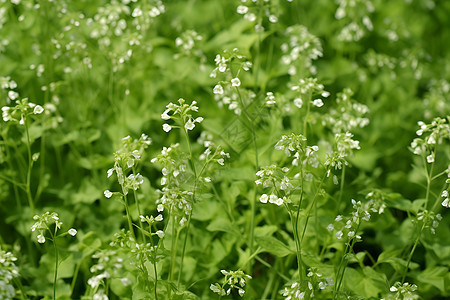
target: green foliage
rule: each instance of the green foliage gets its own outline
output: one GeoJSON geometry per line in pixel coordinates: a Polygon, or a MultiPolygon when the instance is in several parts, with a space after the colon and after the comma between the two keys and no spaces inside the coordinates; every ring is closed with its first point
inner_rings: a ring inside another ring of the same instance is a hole
{"type": "Polygon", "coordinates": [[[442,299],[450,297],[450,229],[449,222],[450,194],[450,56],[450,1],[429,0],[246,0],[209,1],[129,0],[59,1],[5,0],[0,1],[0,103],[2,114],[0,129],[0,299],[9,299],[255,299],[442,299]]]}

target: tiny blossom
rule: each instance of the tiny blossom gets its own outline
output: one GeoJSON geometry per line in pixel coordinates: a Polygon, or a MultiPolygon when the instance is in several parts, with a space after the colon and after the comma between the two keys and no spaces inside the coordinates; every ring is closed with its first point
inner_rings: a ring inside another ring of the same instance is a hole
{"type": "Polygon", "coordinates": [[[38,105],[37,104],[34,108],[33,113],[36,114],[41,114],[44,110],[42,106],[38,105]]]}
{"type": "Polygon", "coordinates": [[[220,85],[216,85],[213,90],[214,95],[215,94],[222,95],[224,92],[223,87],[220,85]]]}
{"type": "Polygon", "coordinates": [[[261,195],[259,200],[260,200],[261,203],[267,203],[268,199],[269,198],[267,194],[262,194],[264,195],[261,195]]]}
{"type": "Polygon", "coordinates": [[[75,236],[77,234],[77,230],[73,228],[72,228],[68,230],[68,232],[71,236],[75,236]]]}
{"type": "Polygon", "coordinates": [[[235,87],[239,87],[241,84],[240,80],[238,80],[240,79],[236,77],[232,79],[231,80],[232,86],[235,87]]]}
{"type": "Polygon", "coordinates": [[[299,108],[301,108],[303,106],[303,102],[301,98],[295,98],[294,101],[294,105],[299,108]]]}
{"type": "Polygon", "coordinates": [[[243,5],[239,5],[237,8],[237,13],[242,14],[246,14],[248,11],[248,7],[243,5]]]}
{"type": "Polygon", "coordinates": [[[313,100],[313,105],[317,107],[322,107],[324,104],[322,100],[320,99],[317,99],[313,100]]]}
{"type": "Polygon", "coordinates": [[[169,124],[163,124],[163,129],[165,132],[169,132],[172,128],[169,124]]]}
{"type": "Polygon", "coordinates": [[[433,163],[434,161],[434,157],[433,153],[429,155],[428,154],[427,158],[426,158],[428,163],[433,163]]]}
{"type": "Polygon", "coordinates": [[[107,190],[104,191],[104,196],[107,198],[111,198],[113,194],[111,191],[107,190]]]}

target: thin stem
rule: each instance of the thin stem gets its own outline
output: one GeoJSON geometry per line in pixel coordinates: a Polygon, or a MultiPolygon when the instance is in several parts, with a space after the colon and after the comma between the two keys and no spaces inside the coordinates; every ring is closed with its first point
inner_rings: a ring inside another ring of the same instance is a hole
{"type": "Polygon", "coordinates": [[[135,236],[132,223],[131,216],[129,212],[127,197],[125,193],[123,196],[125,208],[126,209],[126,213],[129,229],[129,230],[131,233],[134,240],[136,240],[136,236],[135,236]]]}
{"type": "Polygon", "coordinates": [[[337,212],[338,214],[340,210],[340,206],[343,195],[343,191],[344,187],[345,177],[346,165],[344,164],[342,168],[341,178],[339,194],[337,205],[337,212]]]}
{"type": "Polygon", "coordinates": [[[29,119],[25,118],[25,130],[27,139],[27,143],[28,163],[27,175],[26,184],[26,191],[28,202],[33,214],[35,214],[35,207],[33,201],[33,199],[31,193],[31,172],[33,164],[33,162],[31,152],[31,144],[28,125],[28,120],[29,119]]]}
{"type": "Polygon", "coordinates": [[[56,236],[55,236],[51,238],[53,239],[53,241],[55,256],[55,271],[54,276],[53,293],[53,299],[55,300],[56,298],[56,285],[57,281],[58,267],[58,261],[59,257],[58,256],[58,252],[56,242],[56,236]]]}
{"type": "MultiPolygon", "coordinates": [[[[140,217],[142,215],[141,212],[140,208],[139,199],[138,199],[136,190],[133,189],[134,199],[135,199],[136,207],[138,212],[140,228],[143,228],[143,224],[140,217]]],[[[141,236],[144,243],[146,243],[146,238],[143,232],[141,230],[141,236]]],[[[136,174],[136,171],[134,165],[132,169],[133,174],[136,174]]]]}
{"type": "Polygon", "coordinates": [[[420,240],[421,235],[425,227],[426,222],[424,222],[422,227],[415,241],[411,251],[408,257],[408,258],[404,272],[402,276],[402,278],[401,282],[404,283],[405,278],[411,262],[412,257],[418,244],[420,240]]]}

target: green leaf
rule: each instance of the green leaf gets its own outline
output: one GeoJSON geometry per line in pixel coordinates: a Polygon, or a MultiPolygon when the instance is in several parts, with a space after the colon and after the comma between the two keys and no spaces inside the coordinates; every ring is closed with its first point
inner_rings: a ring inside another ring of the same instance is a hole
{"type": "Polygon", "coordinates": [[[434,267],[428,268],[424,270],[421,274],[416,277],[417,280],[424,283],[427,283],[436,287],[440,290],[440,291],[445,292],[445,276],[449,274],[449,270],[448,267],[442,267],[436,266],[434,267]]]}
{"type": "Polygon", "coordinates": [[[206,228],[207,230],[212,232],[216,231],[220,231],[227,232],[233,234],[238,234],[240,233],[236,230],[228,219],[223,217],[216,217],[206,228]]]}
{"type": "Polygon", "coordinates": [[[260,237],[256,236],[255,239],[256,243],[263,249],[268,252],[274,254],[275,256],[282,257],[295,253],[295,252],[282,242],[275,238],[270,236],[262,237],[260,237]]]}

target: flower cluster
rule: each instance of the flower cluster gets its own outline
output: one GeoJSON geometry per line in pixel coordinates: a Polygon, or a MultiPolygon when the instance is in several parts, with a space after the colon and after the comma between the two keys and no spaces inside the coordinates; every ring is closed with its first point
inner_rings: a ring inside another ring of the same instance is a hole
{"type": "Polygon", "coordinates": [[[246,274],[242,270],[232,271],[221,270],[221,272],[225,277],[223,281],[222,285],[218,283],[212,284],[210,285],[210,289],[215,293],[219,294],[221,296],[230,295],[232,289],[236,289],[241,297],[243,296],[245,292],[244,288],[246,281],[252,278],[251,276],[246,274]],[[228,285],[227,290],[224,286],[228,285]]]}
{"type": "Polygon", "coordinates": [[[419,120],[418,124],[421,128],[415,132],[419,136],[424,136],[421,138],[415,138],[411,144],[411,148],[414,154],[419,155],[425,155],[427,162],[431,164],[435,161],[435,154],[436,145],[441,144],[444,139],[450,139],[450,127],[446,119],[440,118],[435,118],[431,124],[426,124],[419,120]]]}
{"type": "Polygon", "coordinates": [[[354,102],[351,98],[353,95],[353,91],[347,88],[342,92],[338,94],[336,99],[337,107],[330,109],[329,113],[325,115],[323,121],[323,125],[327,125],[331,128],[334,133],[339,133],[352,131],[352,129],[356,127],[363,128],[369,124],[369,119],[365,115],[369,113],[369,108],[365,105],[360,103],[354,102]]]}
{"type": "MultiPolygon", "coordinates": [[[[150,231],[150,234],[158,236],[158,238],[162,239],[165,235],[164,231],[160,230],[158,230],[155,232],[151,232],[151,229],[154,223],[163,221],[163,219],[164,219],[162,214],[158,214],[156,217],[150,216],[151,217],[145,216],[140,215],[140,221],[143,223],[147,223],[150,231]]],[[[158,208],[161,209],[161,208],[162,207],[158,208]]]]}
{"type": "Polygon", "coordinates": [[[288,195],[295,189],[290,179],[285,175],[290,170],[287,168],[280,168],[274,164],[270,166],[262,167],[256,174],[257,177],[260,177],[254,182],[258,185],[262,185],[263,188],[271,188],[271,195],[262,194],[259,199],[262,203],[267,203],[267,202],[275,204],[279,206],[283,205],[285,203],[289,202],[288,195]]]}
{"type": "Polygon", "coordinates": [[[409,299],[407,300],[419,299],[419,297],[416,293],[417,289],[417,285],[406,282],[404,283],[397,282],[392,286],[390,287],[390,291],[395,294],[393,294],[389,295],[388,299],[409,299]]]}
{"type": "Polygon", "coordinates": [[[348,42],[353,41],[358,41],[364,36],[365,32],[364,28],[369,31],[373,31],[373,25],[371,20],[369,14],[373,12],[374,8],[371,0],[336,0],[338,7],[335,14],[335,18],[338,20],[343,20],[346,25],[343,27],[338,35],[339,40],[348,42]]]}
{"type": "Polygon", "coordinates": [[[293,154],[294,160],[293,158],[292,165],[294,166],[298,166],[301,168],[301,172],[294,175],[294,178],[299,178],[301,175],[307,181],[312,181],[313,176],[311,173],[307,172],[306,167],[309,166],[316,169],[319,165],[319,161],[317,156],[317,152],[319,149],[318,145],[308,146],[306,144],[306,139],[302,134],[297,135],[293,133],[289,135],[285,135],[279,140],[275,146],[275,149],[284,151],[289,158],[293,154]]]}
{"type": "MultiPolygon", "coordinates": [[[[203,37],[194,30],[188,30],[183,32],[180,36],[175,39],[175,45],[180,51],[184,55],[189,56],[193,55],[200,58],[201,62],[204,63],[206,62],[206,58],[204,54],[200,48],[196,47],[196,43],[202,41],[203,37]]],[[[176,54],[175,59],[179,58],[181,54],[176,54]]]]}
{"type": "Polygon", "coordinates": [[[249,0],[241,0],[242,4],[237,7],[237,13],[243,15],[245,20],[252,22],[258,22],[255,26],[255,31],[260,32],[264,31],[264,27],[262,25],[263,20],[258,17],[263,15],[259,11],[263,11],[269,22],[272,23],[278,23],[278,17],[276,12],[276,8],[275,4],[271,3],[273,1],[269,0],[258,1],[256,0],[247,1],[249,0]]]}
{"type": "Polygon", "coordinates": [[[171,145],[170,147],[163,147],[160,153],[156,157],[151,160],[152,163],[155,163],[161,166],[161,171],[163,176],[161,179],[161,185],[173,185],[177,186],[182,184],[185,178],[184,177],[187,169],[187,165],[185,161],[185,157],[183,157],[183,153],[180,153],[179,148],[179,143],[171,145]]]}
{"type": "Polygon", "coordinates": [[[431,211],[426,210],[419,212],[417,215],[417,221],[421,221],[423,222],[423,226],[424,228],[428,228],[432,234],[436,234],[435,233],[436,228],[439,226],[439,222],[443,219],[442,218],[441,214],[437,214],[431,211]]]}
{"type": "MultiPolygon", "coordinates": [[[[118,181],[122,188],[123,195],[127,195],[130,189],[137,190],[144,181],[143,176],[138,173],[134,175],[134,169],[137,162],[141,160],[141,157],[144,151],[151,143],[151,139],[143,133],[139,139],[133,139],[129,136],[123,138],[121,148],[114,153],[114,158],[115,162],[113,167],[107,171],[107,178],[111,177],[115,173],[116,173],[118,181]],[[133,170],[132,174],[126,175],[129,169],[133,170]]],[[[105,197],[110,198],[114,193],[106,189],[104,192],[105,197]]]]}
{"type": "Polygon", "coordinates": [[[297,282],[294,282],[286,287],[281,292],[282,295],[286,297],[285,300],[302,299],[308,298],[313,299],[315,295],[318,291],[324,290],[328,286],[334,285],[333,279],[329,278],[324,278],[323,275],[318,272],[316,268],[312,267],[308,271],[307,276],[307,280],[301,283],[297,282]]]}
{"type": "Polygon", "coordinates": [[[224,51],[222,55],[218,54],[215,59],[216,67],[210,74],[210,77],[216,78],[218,74],[222,73],[225,78],[216,85],[213,89],[215,99],[220,107],[227,105],[229,109],[239,115],[242,111],[242,107],[240,107],[239,100],[245,100],[250,101],[256,97],[254,92],[241,88],[237,92],[237,88],[241,87],[241,81],[239,77],[241,71],[249,71],[252,65],[251,62],[247,61],[244,56],[239,54],[239,50],[236,48],[231,51],[224,51]]]}
{"type": "Polygon", "coordinates": [[[2,106],[2,117],[5,122],[17,122],[21,125],[25,125],[25,119],[31,115],[38,115],[44,113],[44,108],[31,102],[29,102],[27,98],[20,100],[16,100],[16,106],[12,107],[8,106],[2,106]]]}
{"type": "MultiPolygon", "coordinates": [[[[195,123],[200,123],[203,121],[203,117],[198,117],[194,119],[192,116],[191,112],[198,112],[198,106],[196,106],[197,102],[195,100],[190,104],[186,104],[184,99],[180,98],[178,101],[179,104],[170,103],[166,106],[166,110],[161,115],[162,120],[167,120],[172,119],[181,123],[181,128],[184,128],[184,130],[193,130],[195,127],[195,123]]],[[[163,126],[163,131],[168,132],[173,128],[179,127],[175,125],[170,125],[166,123],[163,126]]]]}
{"type": "Polygon", "coordinates": [[[281,49],[283,54],[281,58],[281,62],[289,67],[288,74],[292,76],[297,74],[297,70],[309,69],[312,74],[315,74],[315,69],[312,65],[312,61],[317,59],[323,55],[321,43],[318,38],[310,33],[307,28],[301,25],[294,25],[286,29],[286,34],[288,37],[288,42],[282,44],[281,49]]]}
{"type": "Polygon", "coordinates": [[[18,259],[10,252],[6,252],[0,248],[0,299],[11,299],[15,298],[15,289],[12,283],[12,281],[20,276],[18,269],[15,263],[18,259]]]}
{"type": "Polygon", "coordinates": [[[0,89],[4,91],[6,94],[6,101],[9,105],[12,101],[18,99],[19,95],[15,90],[17,87],[17,83],[8,76],[6,77],[0,77],[0,89]]]}
{"type": "Polygon", "coordinates": [[[346,157],[353,155],[353,149],[360,149],[359,141],[352,139],[354,135],[349,132],[344,133],[339,133],[335,134],[335,142],[334,146],[335,148],[330,155],[329,153],[324,165],[326,165],[336,169],[341,169],[343,165],[348,165],[346,157]]]}
{"type": "Polygon", "coordinates": [[[304,99],[310,99],[311,104],[317,107],[321,107],[325,104],[321,98],[311,99],[314,97],[320,96],[326,98],[331,94],[324,90],[324,86],[317,82],[317,78],[305,78],[299,80],[297,84],[291,85],[290,89],[296,93],[295,99],[293,101],[294,105],[300,109],[304,103],[304,99]]]}
{"type": "MultiPolygon", "coordinates": [[[[57,236],[57,230],[61,229],[61,225],[63,224],[59,219],[58,214],[54,212],[52,213],[46,212],[40,216],[36,214],[33,218],[36,222],[32,225],[31,229],[33,232],[37,230],[39,233],[36,240],[40,243],[45,243],[46,239],[44,235],[45,231],[49,231],[52,241],[57,236]],[[54,230],[51,230],[50,225],[55,224],[54,230]]],[[[71,228],[63,235],[68,234],[74,237],[77,233],[77,229],[71,228]]]]}
{"type": "Polygon", "coordinates": [[[121,258],[116,250],[102,249],[93,254],[92,258],[97,260],[96,264],[92,265],[90,268],[90,273],[96,274],[88,279],[87,284],[92,288],[94,295],[94,299],[108,299],[105,294],[104,289],[107,286],[106,281],[112,278],[119,278],[122,285],[127,286],[131,285],[131,280],[123,275],[125,271],[123,258],[121,258]]]}
{"type": "Polygon", "coordinates": [[[349,240],[354,239],[357,241],[361,241],[361,236],[357,234],[362,221],[369,221],[371,217],[371,213],[376,213],[380,214],[384,212],[385,205],[381,202],[374,199],[376,198],[370,199],[369,195],[369,201],[364,203],[352,199],[353,211],[351,212],[351,216],[347,217],[340,215],[336,216],[334,224],[329,224],[327,228],[330,231],[335,231],[335,235],[337,239],[342,239],[345,235],[349,240]]]}

